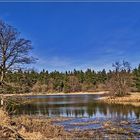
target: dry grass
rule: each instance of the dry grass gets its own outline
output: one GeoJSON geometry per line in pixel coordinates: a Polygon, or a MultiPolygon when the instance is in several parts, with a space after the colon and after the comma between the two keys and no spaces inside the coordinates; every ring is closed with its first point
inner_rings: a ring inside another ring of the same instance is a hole
{"type": "Polygon", "coordinates": [[[107,96],[102,98],[101,97],[101,101],[108,103],[124,104],[131,104],[135,106],[140,106],[140,93],[130,93],[132,94],[122,97],[107,96]]]}
{"type": "Polygon", "coordinates": [[[10,118],[6,112],[1,109],[0,110],[0,139],[4,139],[2,138],[9,139],[15,139],[19,138],[26,139],[35,139],[39,140],[46,139],[62,139],[71,138],[72,136],[72,135],[64,130],[63,127],[59,126],[52,125],[52,121],[49,119],[39,120],[41,119],[32,119],[31,117],[27,116],[22,116],[18,117],[10,118]]]}
{"type": "Polygon", "coordinates": [[[21,140],[22,140],[22,137],[18,132],[15,127],[12,127],[12,123],[14,123],[10,120],[12,119],[9,117],[7,112],[2,109],[0,109],[0,139],[7,139],[5,140],[10,139],[17,139],[21,138],[21,140]]]}
{"type": "Polygon", "coordinates": [[[38,119],[32,119],[31,117],[27,116],[22,116],[24,117],[19,117],[14,119],[14,120],[17,124],[18,128],[19,127],[22,127],[22,129],[20,128],[21,130],[24,129],[26,131],[24,132],[33,133],[38,132],[43,136],[41,137],[48,138],[63,138],[61,137],[65,138],[69,136],[70,136],[70,134],[64,131],[63,127],[59,126],[56,126],[51,124],[51,120],[49,119],[42,120],[38,119]]]}
{"type": "Polygon", "coordinates": [[[10,117],[9,117],[7,112],[1,109],[0,110],[0,125],[9,125],[10,123],[10,117]]]}

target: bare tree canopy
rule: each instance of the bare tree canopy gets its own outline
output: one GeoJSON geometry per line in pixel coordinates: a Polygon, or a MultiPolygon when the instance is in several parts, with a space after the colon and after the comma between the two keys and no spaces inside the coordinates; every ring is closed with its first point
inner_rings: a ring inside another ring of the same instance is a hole
{"type": "Polygon", "coordinates": [[[35,59],[34,58],[29,56],[29,52],[32,48],[32,45],[30,40],[27,40],[23,38],[20,38],[20,33],[13,27],[7,24],[1,20],[0,21],[0,73],[1,77],[0,78],[0,82],[2,83],[4,79],[6,71],[10,70],[14,70],[19,68],[24,64],[29,64],[35,61],[35,59]]]}
{"type": "Polygon", "coordinates": [[[132,86],[134,82],[133,80],[133,76],[131,72],[130,74],[131,70],[131,68],[129,62],[123,61],[122,63],[118,62],[116,62],[112,65],[115,69],[115,70],[111,72],[111,76],[109,80],[107,81],[107,85],[109,90],[113,95],[118,96],[122,96],[126,95],[132,90],[132,86]]]}
{"type": "Polygon", "coordinates": [[[116,62],[113,64],[112,65],[115,69],[116,72],[127,71],[128,73],[131,69],[130,63],[126,61],[121,62],[123,63],[117,62],[116,62]]]}

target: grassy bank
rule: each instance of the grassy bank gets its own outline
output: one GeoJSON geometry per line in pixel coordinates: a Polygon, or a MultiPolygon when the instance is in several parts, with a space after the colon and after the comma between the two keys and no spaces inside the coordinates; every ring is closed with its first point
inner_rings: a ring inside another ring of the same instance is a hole
{"type": "Polygon", "coordinates": [[[34,119],[28,116],[12,117],[9,116],[6,112],[1,109],[0,110],[0,139],[20,139],[18,138],[25,139],[35,139],[39,140],[47,138],[52,139],[50,138],[59,139],[66,139],[67,137],[71,138],[72,136],[71,134],[65,131],[64,131],[63,127],[59,126],[52,125],[51,121],[50,119],[42,120],[38,119],[34,119]]]}
{"type": "Polygon", "coordinates": [[[136,93],[133,92],[131,93],[129,93],[131,94],[123,97],[106,96],[104,96],[100,98],[100,101],[107,103],[120,104],[131,104],[135,106],[140,106],[140,93],[138,92],[134,92],[136,93]]]}

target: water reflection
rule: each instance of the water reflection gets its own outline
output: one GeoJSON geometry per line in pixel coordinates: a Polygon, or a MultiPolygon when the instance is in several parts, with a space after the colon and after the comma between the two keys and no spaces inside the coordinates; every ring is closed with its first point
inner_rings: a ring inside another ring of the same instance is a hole
{"type": "Polygon", "coordinates": [[[103,118],[115,118],[119,119],[136,118],[140,118],[140,109],[139,107],[135,107],[131,105],[117,105],[113,104],[111,105],[104,103],[100,103],[96,100],[98,96],[99,95],[64,95],[58,96],[53,95],[49,96],[33,96],[29,97],[33,102],[32,104],[24,105],[20,106],[18,110],[18,114],[38,115],[45,115],[53,117],[54,116],[73,117],[81,117],[98,118],[102,117],[103,118]]]}

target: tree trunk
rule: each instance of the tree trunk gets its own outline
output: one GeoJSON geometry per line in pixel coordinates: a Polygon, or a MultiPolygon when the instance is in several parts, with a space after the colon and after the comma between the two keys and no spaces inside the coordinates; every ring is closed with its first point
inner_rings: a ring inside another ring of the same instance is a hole
{"type": "Polygon", "coordinates": [[[5,76],[5,73],[2,69],[1,73],[0,82],[0,86],[2,84],[5,76]]]}

